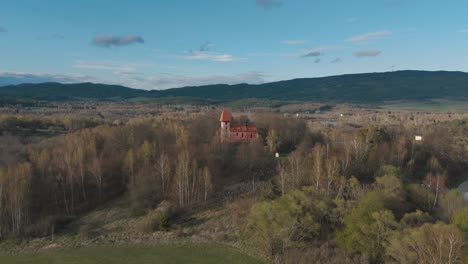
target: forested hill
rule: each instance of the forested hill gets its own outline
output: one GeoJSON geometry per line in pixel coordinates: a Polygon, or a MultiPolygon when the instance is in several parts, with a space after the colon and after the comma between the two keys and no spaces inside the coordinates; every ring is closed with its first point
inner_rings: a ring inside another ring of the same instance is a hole
{"type": "Polygon", "coordinates": [[[65,84],[57,83],[40,83],[38,84],[23,84],[6,86],[0,87],[0,96],[9,97],[15,97],[31,99],[55,101],[75,100],[80,99],[111,100],[127,99],[129,98],[136,97],[149,93],[145,90],[134,89],[117,85],[112,85],[88,83],[65,84]]]}
{"type": "Polygon", "coordinates": [[[394,100],[420,100],[440,98],[456,98],[460,100],[468,100],[468,73],[440,71],[435,72],[423,71],[399,71],[395,72],[354,74],[315,78],[306,78],[254,85],[246,84],[228,85],[222,84],[177,88],[159,91],[150,91],[133,89],[121,86],[88,83],[70,84],[47,83],[35,84],[25,84],[0,87],[0,96],[16,97],[46,100],[72,100],[81,99],[114,100],[128,99],[138,97],[148,98],[179,97],[209,100],[216,102],[223,101],[231,101],[249,98],[280,100],[373,103],[394,100]]]}

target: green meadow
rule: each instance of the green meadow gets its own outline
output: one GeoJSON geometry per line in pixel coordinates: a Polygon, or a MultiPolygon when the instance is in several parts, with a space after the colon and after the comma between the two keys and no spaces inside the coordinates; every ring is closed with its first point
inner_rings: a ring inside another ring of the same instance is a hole
{"type": "Polygon", "coordinates": [[[178,245],[174,246],[164,245],[166,246],[144,247],[103,247],[55,250],[48,251],[37,253],[6,256],[0,256],[0,263],[17,264],[107,264],[125,264],[132,263],[145,264],[162,263],[167,264],[192,263],[215,264],[219,263],[228,264],[240,263],[249,264],[259,264],[264,262],[243,254],[234,249],[217,246],[198,246],[178,245]]]}

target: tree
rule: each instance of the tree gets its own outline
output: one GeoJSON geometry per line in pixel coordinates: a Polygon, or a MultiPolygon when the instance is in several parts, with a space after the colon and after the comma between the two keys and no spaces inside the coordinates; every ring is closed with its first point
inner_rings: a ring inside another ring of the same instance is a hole
{"type": "Polygon", "coordinates": [[[361,198],[355,208],[344,219],[344,229],[337,231],[337,239],[338,243],[341,247],[353,250],[370,256],[377,260],[381,256],[383,249],[383,245],[388,237],[388,230],[393,229],[397,226],[392,213],[385,209],[384,203],[385,199],[383,195],[377,191],[371,191],[361,198]]]}
{"type": "Polygon", "coordinates": [[[323,145],[320,144],[316,144],[313,150],[312,157],[312,181],[314,184],[317,191],[320,188],[323,180],[323,175],[324,171],[323,166],[323,158],[325,154],[325,150],[323,145]]]}
{"type": "Polygon", "coordinates": [[[397,263],[443,263],[450,264],[459,263],[461,259],[462,253],[463,237],[455,226],[439,223],[435,224],[425,224],[418,228],[405,229],[401,234],[396,233],[390,240],[389,244],[386,250],[386,254],[390,261],[397,263]]]}
{"type": "Polygon", "coordinates": [[[136,160],[135,153],[133,149],[129,149],[127,152],[123,162],[124,171],[127,173],[130,185],[134,184],[135,179],[136,167],[136,160]]]}
{"type": "Polygon", "coordinates": [[[331,190],[332,184],[333,184],[338,181],[340,177],[339,172],[339,165],[338,161],[336,157],[330,157],[332,158],[327,158],[325,162],[326,190],[326,195],[329,196],[331,190]]]}
{"type": "Polygon", "coordinates": [[[5,174],[1,169],[0,172],[0,240],[3,236],[3,226],[6,224],[4,219],[5,201],[5,192],[6,178],[5,174]]]}
{"type": "Polygon", "coordinates": [[[365,253],[374,259],[380,259],[384,253],[386,244],[387,244],[393,232],[399,228],[399,226],[394,217],[393,213],[388,210],[382,210],[375,212],[371,214],[372,220],[370,223],[360,226],[362,236],[358,243],[361,245],[357,246],[362,249],[361,253],[365,253]]]}
{"type": "Polygon", "coordinates": [[[402,183],[400,179],[392,175],[385,175],[380,177],[376,178],[376,187],[388,198],[395,201],[395,200],[400,202],[404,200],[405,198],[405,191],[402,183]]]}
{"type": "Polygon", "coordinates": [[[285,246],[303,241],[310,241],[319,236],[323,224],[327,221],[328,215],[333,209],[334,206],[332,202],[320,194],[311,187],[305,187],[301,190],[293,190],[276,200],[257,203],[252,207],[248,217],[247,230],[254,240],[258,242],[269,254],[273,255],[280,254],[285,246]]]}
{"type": "Polygon", "coordinates": [[[161,181],[161,185],[163,194],[165,195],[167,191],[169,183],[170,171],[171,167],[170,166],[168,155],[163,151],[160,155],[158,160],[156,164],[156,168],[160,177],[161,181]]]}
{"type": "Polygon", "coordinates": [[[409,202],[414,205],[418,208],[424,211],[430,211],[432,208],[432,203],[434,200],[435,195],[432,191],[427,188],[424,187],[419,184],[410,184],[406,186],[406,190],[407,196],[409,202]]]}
{"type": "Polygon", "coordinates": [[[203,175],[204,196],[204,201],[207,201],[208,196],[210,192],[211,192],[213,187],[212,184],[212,177],[208,167],[205,166],[202,173],[203,175]]]}
{"type": "Polygon", "coordinates": [[[437,204],[438,199],[440,191],[446,188],[446,183],[447,177],[446,172],[442,172],[441,170],[441,166],[436,157],[431,157],[429,164],[430,170],[427,174],[424,180],[424,185],[425,183],[426,187],[434,191],[435,194],[432,209],[434,209],[437,204]]]}
{"type": "Polygon", "coordinates": [[[433,219],[427,212],[423,212],[419,209],[414,212],[403,214],[405,215],[401,218],[400,223],[404,226],[402,227],[409,228],[418,227],[426,223],[433,223],[433,219]]]}
{"type": "Polygon", "coordinates": [[[277,149],[278,144],[279,140],[277,133],[275,129],[270,129],[268,132],[267,138],[266,139],[268,146],[270,152],[272,153],[276,151],[277,149]]]}
{"type": "Polygon", "coordinates": [[[447,177],[445,173],[440,173],[436,172],[436,173],[429,172],[426,176],[424,180],[424,183],[426,187],[434,193],[434,199],[432,203],[432,208],[430,209],[434,209],[436,207],[439,196],[439,194],[442,190],[446,188],[446,181],[447,177]]]}
{"type": "Polygon", "coordinates": [[[403,215],[406,210],[405,197],[406,194],[401,180],[397,177],[398,173],[395,167],[391,166],[384,166],[383,170],[387,170],[384,174],[384,175],[376,178],[375,186],[382,194],[385,198],[385,202],[386,206],[390,209],[399,217],[403,215]]]}
{"type": "Polygon", "coordinates": [[[462,193],[458,190],[454,189],[444,193],[440,196],[439,206],[442,213],[442,214],[446,221],[450,221],[450,220],[455,212],[461,208],[464,207],[465,204],[462,193]]]}
{"type": "Polygon", "coordinates": [[[298,151],[294,151],[288,155],[287,160],[281,160],[278,164],[278,170],[280,180],[281,190],[282,194],[291,189],[298,189],[303,186],[306,182],[306,170],[307,162],[305,157],[302,153],[298,151]]]}
{"type": "Polygon", "coordinates": [[[103,203],[102,202],[102,197],[103,179],[103,175],[100,158],[95,154],[94,154],[90,163],[89,168],[90,173],[98,190],[98,196],[99,204],[103,203]]]}
{"type": "Polygon", "coordinates": [[[451,222],[453,224],[461,231],[466,239],[468,239],[468,207],[464,207],[459,209],[452,215],[451,222]]]}
{"type": "Polygon", "coordinates": [[[187,193],[186,189],[187,189],[188,182],[190,171],[190,155],[188,151],[182,151],[179,155],[177,161],[175,175],[176,187],[178,195],[179,201],[179,206],[182,207],[185,205],[187,199],[186,197],[187,193]]]}
{"type": "Polygon", "coordinates": [[[9,166],[6,173],[7,175],[4,183],[6,187],[5,190],[6,191],[5,196],[6,207],[10,220],[12,232],[17,235],[19,234],[22,228],[27,222],[29,199],[29,192],[32,169],[30,163],[21,163],[14,166],[9,166]]]}
{"type": "Polygon", "coordinates": [[[285,193],[285,183],[286,179],[288,176],[287,166],[285,162],[280,162],[282,161],[278,162],[277,169],[280,183],[281,189],[281,195],[282,197],[285,193]]]}

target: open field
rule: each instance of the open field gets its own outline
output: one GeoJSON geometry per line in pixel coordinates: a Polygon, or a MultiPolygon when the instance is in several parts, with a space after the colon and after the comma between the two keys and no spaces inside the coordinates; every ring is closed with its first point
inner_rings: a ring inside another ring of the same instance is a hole
{"type": "Polygon", "coordinates": [[[468,102],[464,101],[444,99],[432,99],[434,100],[420,101],[399,101],[389,102],[381,107],[392,111],[413,111],[436,112],[468,112],[468,102]]]}
{"type": "Polygon", "coordinates": [[[33,254],[28,254],[12,256],[0,256],[0,263],[23,264],[31,263],[38,264],[93,264],[97,263],[101,264],[110,263],[114,264],[133,263],[145,264],[146,263],[211,263],[222,263],[226,264],[233,263],[258,264],[262,262],[252,257],[244,255],[234,250],[216,246],[160,246],[156,247],[103,247],[59,250],[33,254]]]}

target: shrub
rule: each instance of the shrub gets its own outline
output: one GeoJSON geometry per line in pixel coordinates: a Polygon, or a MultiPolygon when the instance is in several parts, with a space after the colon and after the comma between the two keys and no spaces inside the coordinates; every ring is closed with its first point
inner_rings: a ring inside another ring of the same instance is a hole
{"type": "Polygon", "coordinates": [[[395,233],[394,237],[390,240],[386,250],[387,257],[390,263],[442,263],[451,264],[460,263],[462,254],[463,237],[455,226],[439,223],[435,224],[425,224],[418,228],[410,228],[401,233],[395,233]]]}
{"type": "Polygon", "coordinates": [[[406,213],[399,222],[405,227],[418,227],[426,223],[433,223],[433,218],[427,213],[419,210],[414,211],[416,212],[406,213]]]}
{"type": "Polygon", "coordinates": [[[90,225],[86,224],[82,224],[84,225],[80,225],[78,229],[78,237],[82,240],[86,240],[92,237],[92,233],[90,225]]]}
{"type": "Polygon", "coordinates": [[[429,211],[432,209],[432,205],[435,198],[435,195],[428,189],[419,184],[409,184],[406,189],[409,202],[411,202],[415,207],[415,209],[420,209],[423,211],[429,211]]]}
{"type": "Polygon", "coordinates": [[[337,241],[342,248],[348,249],[369,255],[372,259],[376,261],[380,259],[384,250],[384,246],[392,231],[398,228],[398,224],[395,220],[393,213],[390,211],[385,209],[384,202],[384,195],[377,191],[373,191],[366,194],[358,203],[351,213],[344,218],[345,227],[341,230],[337,232],[337,241]]]}
{"type": "Polygon", "coordinates": [[[169,228],[169,215],[160,211],[154,211],[152,212],[151,212],[142,219],[136,226],[137,231],[142,234],[152,233],[156,231],[167,231],[169,228]]]}
{"type": "Polygon", "coordinates": [[[468,207],[464,207],[455,212],[452,217],[452,222],[456,227],[457,225],[458,229],[462,232],[466,239],[468,239],[468,207]]]}
{"type": "Polygon", "coordinates": [[[270,255],[281,255],[284,246],[297,242],[306,241],[310,241],[319,237],[322,230],[322,223],[327,222],[329,218],[328,212],[333,211],[334,204],[325,197],[320,195],[315,192],[314,188],[307,187],[302,190],[294,190],[275,200],[271,201],[266,201],[255,204],[252,208],[248,217],[247,230],[254,240],[257,241],[264,251],[270,255]]]}
{"type": "Polygon", "coordinates": [[[36,221],[30,224],[24,228],[24,235],[28,237],[44,237],[55,234],[58,231],[63,228],[74,220],[75,220],[75,217],[69,216],[49,216],[47,217],[43,217],[36,221]]]}

